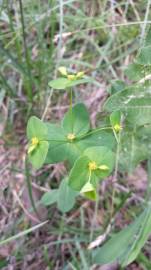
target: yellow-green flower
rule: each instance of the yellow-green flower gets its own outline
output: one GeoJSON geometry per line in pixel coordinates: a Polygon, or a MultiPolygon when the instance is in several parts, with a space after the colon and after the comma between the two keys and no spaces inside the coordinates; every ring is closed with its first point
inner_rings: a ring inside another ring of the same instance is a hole
{"type": "Polygon", "coordinates": [[[108,166],[103,164],[104,165],[99,165],[98,167],[95,161],[90,161],[92,162],[89,162],[88,166],[90,171],[95,171],[93,170],[99,169],[105,171],[105,170],[109,170],[108,166]]]}
{"type": "Polygon", "coordinates": [[[67,139],[72,142],[75,138],[75,134],[74,133],[70,133],[67,135],[67,139]]]}
{"type": "Polygon", "coordinates": [[[67,79],[72,81],[75,80],[82,79],[84,75],[84,72],[82,71],[78,72],[74,74],[70,74],[67,72],[67,68],[63,66],[62,66],[58,68],[58,70],[62,76],[66,77],[67,79]]]}
{"type": "Polygon", "coordinates": [[[75,80],[76,80],[76,75],[70,74],[69,75],[68,73],[67,78],[72,81],[75,80]]]}
{"type": "Polygon", "coordinates": [[[29,155],[32,151],[33,153],[33,151],[37,146],[39,143],[39,139],[37,137],[33,137],[31,140],[31,142],[28,149],[28,153],[29,155]]]}
{"type": "Polygon", "coordinates": [[[115,124],[114,127],[114,129],[117,133],[121,131],[122,130],[122,126],[119,124],[115,124]]]}
{"type": "Polygon", "coordinates": [[[66,67],[62,66],[58,68],[58,71],[62,74],[60,75],[67,76],[68,75],[66,67]]]}

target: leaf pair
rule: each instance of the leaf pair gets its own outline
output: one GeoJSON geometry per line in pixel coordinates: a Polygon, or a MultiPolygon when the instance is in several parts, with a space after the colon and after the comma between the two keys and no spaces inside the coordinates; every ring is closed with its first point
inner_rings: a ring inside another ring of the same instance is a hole
{"type": "Polygon", "coordinates": [[[108,176],[112,171],[114,164],[114,155],[112,151],[106,147],[101,146],[103,147],[92,147],[88,148],[83,152],[82,156],[79,157],[75,163],[70,173],[68,182],[70,187],[75,190],[85,192],[93,191],[96,187],[99,180],[104,178],[108,176]],[[92,185],[92,189],[88,190],[89,187],[90,189],[90,184],[92,185]],[[88,184],[89,182],[89,186],[84,187],[88,184]]]}
{"type": "Polygon", "coordinates": [[[41,200],[42,204],[43,204],[46,206],[50,205],[54,203],[57,203],[58,207],[59,210],[64,213],[70,211],[73,207],[75,203],[75,199],[78,193],[77,192],[73,190],[68,186],[67,179],[63,179],[59,187],[59,189],[54,189],[44,194],[41,200]]]}
{"type": "Polygon", "coordinates": [[[105,104],[104,108],[108,111],[111,112],[119,110],[120,111],[124,113],[126,117],[129,122],[134,124],[135,125],[142,125],[146,124],[151,123],[151,116],[150,118],[151,110],[151,86],[140,86],[134,85],[136,86],[129,87],[115,94],[109,98],[105,104]]]}
{"type": "Polygon", "coordinates": [[[147,33],[145,40],[144,45],[140,50],[136,59],[136,62],[142,65],[148,66],[146,65],[151,65],[151,27],[150,27],[147,33]]]}
{"type": "Polygon", "coordinates": [[[107,264],[116,262],[118,263],[123,267],[125,267],[136,259],[142,247],[143,247],[151,232],[151,206],[149,205],[136,219],[135,221],[121,231],[111,237],[104,245],[93,252],[93,260],[95,263],[102,264],[107,264]]]}
{"type": "Polygon", "coordinates": [[[89,135],[90,125],[90,121],[88,112],[83,103],[77,104],[71,109],[66,113],[60,125],[47,123],[43,123],[41,120],[34,116],[29,119],[27,127],[27,136],[29,140],[29,158],[33,165],[36,169],[40,168],[44,163],[53,163],[60,162],[66,160],[72,165],[78,157],[82,154],[85,149],[91,146],[99,146],[104,145],[112,149],[115,145],[115,140],[113,134],[100,130],[93,130],[89,135]],[[38,143],[33,145],[31,144],[38,139],[38,143]]]}
{"type": "Polygon", "coordinates": [[[32,116],[29,120],[27,126],[27,137],[29,141],[28,153],[29,159],[35,168],[38,169],[42,166],[45,161],[47,154],[49,146],[49,144],[47,140],[47,132],[48,132],[46,124],[44,124],[41,120],[34,116],[32,116]]]}
{"type": "Polygon", "coordinates": [[[97,146],[104,145],[110,147],[108,148],[113,148],[115,144],[115,140],[113,134],[102,131],[93,130],[93,134],[89,134],[90,126],[90,121],[88,112],[83,103],[77,104],[65,114],[65,115],[60,126],[53,124],[47,124],[48,131],[49,149],[48,154],[46,159],[46,163],[54,163],[66,160],[68,160],[71,165],[73,165],[76,159],[82,154],[85,149],[91,146],[97,146]]]}
{"type": "Polygon", "coordinates": [[[65,90],[65,89],[67,90],[72,87],[82,84],[94,82],[93,81],[91,78],[85,78],[72,80],[67,78],[64,78],[60,77],[62,78],[58,78],[49,82],[48,86],[49,84],[49,88],[50,87],[57,90],[65,90]]]}
{"type": "Polygon", "coordinates": [[[136,58],[135,63],[129,65],[125,71],[125,72],[129,79],[135,81],[139,80],[144,77],[151,73],[151,27],[150,27],[147,34],[144,42],[144,46],[140,49],[136,58]]]}

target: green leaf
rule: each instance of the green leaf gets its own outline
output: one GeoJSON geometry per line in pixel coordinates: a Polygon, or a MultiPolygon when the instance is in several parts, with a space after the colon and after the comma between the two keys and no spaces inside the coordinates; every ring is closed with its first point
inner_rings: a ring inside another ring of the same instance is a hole
{"type": "Polygon", "coordinates": [[[54,163],[63,161],[68,160],[72,166],[75,161],[83,152],[87,148],[91,146],[99,146],[104,145],[110,148],[114,148],[115,144],[115,140],[113,134],[100,130],[93,130],[92,133],[88,133],[90,126],[90,122],[88,112],[85,106],[81,104],[77,104],[72,108],[72,114],[70,110],[66,113],[62,122],[62,126],[54,124],[47,124],[48,134],[47,139],[49,142],[49,148],[46,160],[46,163],[54,163]],[[73,134],[75,135],[75,139],[72,141],[68,141],[68,134],[73,134]]]}
{"type": "Polygon", "coordinates": [[[81,103],[75,105],[72,110],[72,116],[70,110],[66,113],[62,122],[62,126],[54,124],[46,124],[48,132],[47,139],[49,142],[49,149],[45,163],[53,163],[60,162],[66,160],[72,165],[78,157],[82,155],[83,151],[87,148],[91,146],[99,146],[103,145],[113,149],[115,145],[115,139],[113,134],[100,130],[93,130],[92,133],[88,133],[90,126],[90,122],[88,112],[85,106],[81,103]],[[75,138],[72,142],[68,140],[67,135],[73,133],[75,134],[75,138]]]}
{"type": "Polygon", "coordinates": [[[60,142],[60,143],[55,142],[50,144],[48,154],[46,159],[46,163],[55,163],[63,161],[68,160],[71,165],[73,164],[76,159],[80,156],[82,152],[81,149],[78,149],[75,143],[70,143],[66,142],[64,143],[60,142]]]}
{"type": "Polygon", "coordinates": [[[57,125],[53,124],[47,124],[48,130],[48,139],[50,140],[49,143],[49,148],[46,160],[46,163],[53,163],[60,162],[65,160],[69,160],[72,165],[75,160],[76,160],[81,153],[81,149],[78,149],[75,144],[74,142],[68,142],[67,139],[66,135],[64,133],[63,128],[57,125]]]}
{"type": "Polygon", "coordinates": [[[139,86],[135,85],[137,86],[130,87],[122,91],[111,96],[107,101],[104,106],[105,109],[110,112],[119,110],[123,112],[126,116],[128,121],[137,125],[143,125],[149,123],[151,123],[151,116],[150,118],[151,110],[151,88],[148,84],[148,86],[139,86]]]}
{"type": "Polygon", "coordinates": [[[126,76],[131,80],[133,81],[137,81],[146,76],[149,72],[148,71],[146,75],[146,70],[144,69],[144,65],[141,65],[137,63],[135,63],[128,65],[128,66],[125,71],[126,76]]]}
{"type": "Polygon", "coordinates": [[[151,45],[151,27],[149,27],[149,28],[146,35],[145,42],[145,46],[151,45]]]}
{"type": "Polygon", "coordinates": [[[63,143],[67,141],[67,138],[65,133],[62,127],[58,124],[46,123],[47,127],[48,134],[47,135],[47,140],[51,142],[63,142],[63,143]]]}
{"type": "Polygon", "coordinates": [[[110,122],[113,127],[116,125],[121,125],[121,115],[120,111],[117,111],[113,112],[110,116],[110,122]]]}
{"type": "Polygon", "coordinates": [[[106,177],[110,174],[113,169],[114,165],[114,155],[112,151],[105,147],[91,147],[87,149],[86,149],[83,154],[75,163],[70,173],[69,178],[69,185],[74,189],[78,191],[82,191],[81,190],[87,182],[89,182],[95,187],[97,184],[99,179],[102,179],[106,177]],[[90,175],[89,164],[91,162],[95,162],[98,167],[97,169],[92,171],[90,175]],[[107,169],[100,169],[99,166],[103,165],[107,167],[107,169]]]}
{"type": "Polygon", "coordinates": [[[47,136],[47,125],[44,123],[38,118],[34,116],[33,116],[28,120],[27,127],[27,136],[29,140],[33,138],[34,137],[36,137],[41,140],[46,140],[47,136]]]}
{"type": "Polygon", "coordinates": [[[29,160],[30,160],[33,166],[37,169],[38,169],[42,166],[45,161],[47,154],[49,146],[49,144],[47,141],[47,134],[48,130],[47,129],[47,125],[41,121],[41,120],[34,116],[32,116],[29,120],[27,126],[27,136],[30,141],[29,148],[30,151],[28,153],[29,160]],[[31,141],[34,137],[35,138],[38,140],[38,143],[34,145],[33,146],[31,141]]]}
{"type": "Polygon", "coordinates": [[[68,184],[67,179],[63,179],[59,187],[58,202],[58,209],[62,212],[64,213],[70,211],[73,207],[75,203],[75,199],[78,193],[69,187],[68,184]]]}
{"type": "MultiPolygon", "coordinates": [[[[114,154],[109,148],[102,146],[98,147],[91,147],[87,148],[84,152],[84,156],[85,155],[91,160],[95,161],[99,166],[101,165],[105,165],[110,168],[109,169],[107,173],[106,171],[105,174],[107,174],[113,170],[114,164],[114,158],[115,158],[114,154]]],[[[99,178],[101,174],[102,173],[100,173],[99,178]]]]}
{"type": "Polygon", "coordinates": [[[151,65],[151,44],[142,48],[141,49],[136,59],[136,62],[139,64],[144,65],[148,66],[146,65],[151,65]]]}
{"type": "Polygon", "coordinates": [[[103,179],[110,175],[113,169],[115,160],[115,156],[113,152],[109,149],[107,147],[103,147],[104,146],[100,147],[91,147],[87,149],[84,151],[84,155],[86,156],[92,161],[96,162],[96,163],[98,166],[105,165],[109,168],[107,170],[103,170],[99,169],[95,170],[92,174],[92,178],[91,182],[94,186],[97,184],[96,180],[101,179],[103,179]],[[95,175],[94,179],[93,176],[93,175],[95,175]]]}
{"type": "Polygon", "coordinates": [[[80,193],[85,197],[88,199],[93,200],[95,201],[97,198],[97,193],[95,187],[89,182],[87,182],[82,189],[80,193]]]}
{"type": "Polygon", "coordinates": [[[111,237],[104,245],[93,252],[93,259],[94,263],[100,264],[102,265],[115,262],[119,263],[122,267],[124,267],[131,263],[131,262],[135,260],[140,251],[148,237],[151,231],[151,206],[147,206],[149,207],[142,212],[135,220],[135,221],[122,230],[111,237]]]}
{"type": "Polygon", "coordinates": [[[75,80],[72,81],[72,80],[69,81],[68,86],[68,87],[72,87],[82,84],[88,83],[92,83],[93,81],[93,79],[91,78],[85,78],[81,79],[77,80],[79,79],[75,80]]]}
{"type": "Polygon", "coordinates": [[[105,146],[111,149],[114,149],[116,145],[116,143],[115,138],[112,131],[108,132],[107,132],[103,130],[99,130],[95,129],[91,132],[91,130],[89,135],[89,132],[87,136],[86,136],[78,142],[77,143],[78,147],[79,147],[83,150],[84,150],[89,147],[98,146],[105,146]]]}
{"type": "Polygon", "coordinates": [[[48,83],[49,87],[54,88],[52,89],[62,90],[66,89],[68,84],[68,79],[66,78],[59,78],[54,80],[53,80],[48,83]]]}
{"type": "Polygon", "coordinates": [[[94,201],[98,200],[97,199],[97,194],[95,188],[94,190],[88,191],[83,193],[83,196],[88,199],[94,201]]]}
{"type": "Polygon", "coordinates": [[[126,88],[126,85],[123,81],[119,80],[115,80],[111,82],[111,86],[108,91],[110,95],[111,93],[111,95],[117,92],[121,91],[126,88]]]}
{"type": "Polygon", "coordinates": [[[30,160],[32,164],[35,169],[39,169],[44,163],[46,158],[49,146],[49,143],[46,141],[40,141],[36,148],[27,156],[29,156],[29,160],[30,160]]]}
{"type": "Polygon", "coordinates": [[[123,267],[128,265],[134,261],[137,257],[144,245],[148,238],[151,233],[151,206],[147,206],[149,207],[145,210],[144,209],[145,214],[143,219],[142,217],[142,221],[138,231],[136,233],[135,238],[133,242],[131,247],[129,248],[125,258],[124,259],[122,263],[122,265],[123,267]]]}
{"type": "Polygon", "coordinates": [[[66,160],[68,160],[71,165],[73,165],[76,159],[80,157],[85,149],[92,146],[106,146],[109,148],[113,149],[115,146],[115,139],[112,133],[108,133],[104,131],[100,130],[99,130],[92,134],[86,136],[86,137],[69,142],[67,141],[63,131],[62,128],[57,125],[53,124],[47,124],[48,130],[48,135],[49,133],[48,139],[53,141],[49,141],[49,148],[47,156],[45,163],[53,163],[60,162],[66,160]]]}
{"type": "Polygon", "coordinates": [[[132,173],[138,164],[142,161],[146,160],[148,157],[150,153],[150,148],[148,143],[144,142],[139,138],[135,135],[138,133],[134,133],[133,129],[130,133],[130,131],[124,131],[126,132],[122,133],[121,140],[121,146],[119,156],[119,169],[122,173],[122,171],[130,173],[132,173]]]}
{"type": "Polygon", "coordinates": [[[69,177],[68,183],[70,187],[74,190],[80,191],[85,184],[86,184],[89,178],[89,175],[88,164],[90,160],[89,159],[87,156],[82,156],[76,160],[74,165],[70,172],[69,177]]]}
{"type": "Polygon", "coordinates": [[[44,194],[41,199],[41,203],[46,206],[50,205],[57,202],[58,198],[58,189],[53,189],[49,191],[44,194]]]}
{"type": "Polygon", "coordinates": [[[66,78],[60,78],[50,81],[48,85],[50,85],[48,86],[54,89],[61,90],[67,89],[80,84],[84,84],[86,83],[93,82],[93,80],[89,78],[87,78],[76,80],[70,80],[66,78]]]}
{"type": "Polygon", "coordinates": [[[78,136],[84,135],[83,134],[87,133],[90,128],[90,122],[89,115],[87,109],[84,104],[80,103],[78,104],[77,104],[71,109],[73,110],[68,109],[70,110],[66,113],[62,122],[62,126],[66,134],[72,133],[75,134],[76,138],[78,136]]]}

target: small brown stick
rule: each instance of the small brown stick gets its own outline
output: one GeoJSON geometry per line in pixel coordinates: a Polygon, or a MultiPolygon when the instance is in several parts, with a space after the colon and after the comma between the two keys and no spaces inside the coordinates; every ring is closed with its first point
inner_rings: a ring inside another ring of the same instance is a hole
{"type": "Polygon", "coordinates": [[[90,250],[95,248],[96,247],[100,246],[106,239],[110,232],[112,227],[111,222],[107,227],[106,231],[104,232],[105,233],[99,236],[93,241],[88,245],[88,249],[90,250]]]}
{"type": "Polygon", "coordinates": [[[21,201],[18,195],[17,194],[17,193],[14,189],[12,192],[16,200],[19,204],[27,216],[32,220],[38,223],[39,223],[39,219],[38,219],[29,213],[24,206],[21,201]]]}
{"type": "Polygon", "coordinates": [[[148,74],[148,75],[141,79],[141,80],[138,82],[142,84],[143,83],[147,80],[151,79],[151,74],[148,74]]]}

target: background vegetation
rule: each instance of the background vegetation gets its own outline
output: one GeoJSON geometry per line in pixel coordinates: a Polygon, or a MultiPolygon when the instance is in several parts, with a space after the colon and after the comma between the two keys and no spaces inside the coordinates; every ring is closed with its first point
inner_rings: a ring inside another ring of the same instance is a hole
{"type": "MultiPolygon", "coordinates": [[[[69,107],[69,101],[66,93],[54,92],[48,86],[48,82],[57,77],[57,70],[59,66],[67,66],[71,70],[83,70],[94,79],[93,83],[81,87],[80,91],[75,91],[74,102],[85,101],[91,114],[91,120],[94,127],[103,120],[102,105],[110,91],[114,91],[115,85],[114,80],[123,80],[129,85],[129,81],[125,74],[125,67],[133,61],[138,49],[143,42],[146,30],[151,19],[151,1],[139,0],[135,1],[131,0],[124,1],[100,0],[57,0],[12,0],[0,0],[0,109],[0,194],[0,229],[1,241],[20,232],[26,236],[0,246],[0,269],[30,270],[57,269],[65,270],[112,269],[119,269],[114,266],[107,268],[92,265],[90,254],[87,248],[90,242],[104,232],[110,215],[112,196],[112,190],[110,178],[100,186],[100,199],[98,204],[81,198],[77,202],[76,207],[67,214],[63,214],[53,206],[47,210],[37,204],[43,192],[56,187],[66,172],[64,164],[48,165],[37,171],[25,167],[25,159],[27,146],[26,133],[26,124],[30,115],[35,115],[44,120],[60,120],[69,107]],[[28,181],[32,181],[32,193],[40,218],[39,222],[37,215],[32,209],[32,205],[28,194],[27,185],[28,181]],[[33,230],[27,235],[26,230],[48,219],[48,223],[37,230],[33,230]]],[[[133,171],[129,166],[129,160],[125,160],[125,166],[122,173],[118,175],[117,195],[114,203],[115,209],[114,230],[118,230],[131,221],[139,212],[141,208],[140,204],[147,195],[147,168],[146,163],[142,163],[133,171]]],[[[149,243],[145,246],[145,252],[140,253],[135,263],[125,269],[151,269],[149,243]]],[[[134,167],[138,163],[134,160],[134,167]]]]}

